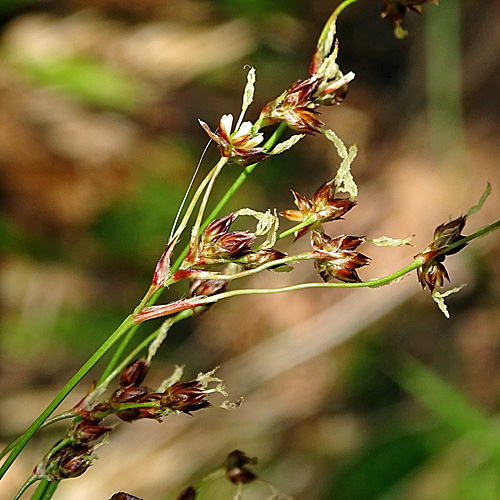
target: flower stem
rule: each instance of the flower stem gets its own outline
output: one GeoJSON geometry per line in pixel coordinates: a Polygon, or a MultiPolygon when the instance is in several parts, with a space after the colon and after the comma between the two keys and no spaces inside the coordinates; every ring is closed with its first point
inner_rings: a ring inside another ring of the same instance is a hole
{"type": "Polygon", "coordinates": [[[20,438],[0,468],[0,480],[4,475],[32,437],[67,396],[75,387],[106,353],[134,324],[132,316],[130,314],[122,323],[101,346],[77,372],[33,423],[25,433],[20,438]]]}
{"type": "Polygon", "coordinates": [[[317,46],[320,46],[325,43],[325,39],[326,40],[331,29],[335,24],[338,17],[341,13],[346,8],[353,3],[354,3],[358,0],[344,0],[334,11],[331,15],[328,20],[325,24],[318,40],[317,46]]]}
{"type": "Polygon", "coordinates": [[[199,211],[192,229],[190,246],[195,249],[197,248],[198,240],[198,236],[200,232],[203,218],[205,210],[207,206],[209,198],[216,180],[222,169],[228,162],[228,158],[222,157],[212,171],[211,177],[206,189],[200,205],[199,211]]]}
{"type": "Polygon", "coordinates": [[[40,478],[39,477],[35,475],[31,475],[26,481],[20,489],[13,499],[14,500],[18,500],[31,485],[40,480],[40,478]]]}
{"type": "MultiPolygon", "coordinates": [[[[160,327],[147,337],[120,362],[106,377],[101,377],[102,381],[98,385],[95,390],[98,393],[105,389],[114,378],[139,355],[140,352],[147,347],[150,343],[154,341],[160,332],[160,327]]],[[[178,313],[173,319],[173,324],[174,324],[193,315],[193,310],[186,310],[178,313]]],[[[137,330],[135,328],[131,330],[137,330]]]]}

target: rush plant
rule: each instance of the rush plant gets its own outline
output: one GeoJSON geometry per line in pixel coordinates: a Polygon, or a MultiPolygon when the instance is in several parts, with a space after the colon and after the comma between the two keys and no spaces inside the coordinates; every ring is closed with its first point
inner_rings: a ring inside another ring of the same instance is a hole
{"type": "MultiPolygon", "coordinates": [[[[193,195],[186,195],[187,207],[181,207],[171,235],[154,271],[151,284],[139,304],[56,396],[25,433],[2,452],[1,479],[36,432],[54,422],[67,419],[70,423],[63,437],[41,458],[16,498],[20,497],[33,483],[40,482],[33,498],[51,499],[60,481],[80,476],[95,462],[99,446],[110,439],[119,421],[136,422],[145,419],[163,420],[167,415],[190,414],[215,404],[210,397],[216,392],[228,398],[223,382],[212,372],[199,374],[195,379],[183,380],[180,367],[156,389],[148,388],[144,383],[154,357],[170,330],[177,322],[205,311],[213,304],[235,296],[276,294],[315,288],[329,289],[334,288],[376,288],[395,282],[414,271],[423,288],[427,290],[446,316],[450,316],[443,298],[461,287],[442,292],[442,288],[450,279],[444,264],[446,258],[464,249],[468,244],[500,227],[500,220],[467,235],[462,234],[469,218],[481,208],[491,190],[489,184],[477,204],[466,213],[436,228],[432,242],[404,267],[380,278],[363,281],[361,268],[370,264],[369,245],[388,246],[407,246],[411,240],[328,233],[323,224],[353,215],[358,191],[351,169],[357,153],[356,145],[347,146],[321,119],[321,107],[341,104],[355,76],[353,72],[343,72],[337,62],[339,44],[336,38],[336,24],[339,14],[356,0],[346,0],[331,14],[319,38],[306,79],[296,81],[261,110],[256,121],[244,121],[247,111],[253,101],[256,76],[255,68],[249,68],[240,116],[224,114],[215,126],[200,120],[200,125],[219,150],[220,159],[198,184],[193,195]],[[245,207],[228,214],[223,213],[225,205],[261,161],[272,165],[273,156],[285,153],[306,136],[311,139],[321,135],[332,143],[339,156],[337,175],[320,186],[311,199],[292,189],[295,207],[278,214],[273,207],[264,212],[245,207]],[[305,261],[311,263],[318,272],[319,280],[282,287],[256,288],[237,287],[240,279],[269,270],[276,272],[293,272],[295,265],[305,261]],[[57,415],[52,415],[66,397],[109,350],[115,350],[100,378],[76,406],[57,415]],[[227,169],[238,169],[242,172],[208,215],[207,208],[215,183],[227,169]],[[306,252],[286,254],[275,247],[284,238],[297,239],[310,237],[311,247],[306,252]],[[163,325],[133,348],[128,347],[142,324],[154,318],[164,318],[163,325]],[[164,289],[188,281],[189,295],[180,290],[178,299],[167,303],[159,302],[164,289]],[[246,230],[232,229],[237,218],[247,221],[246,230]],[[280,137],[287,129],[293,131],[289,138],[280,143],[280,137]],[[182,237],[188,243],[184,250],[180,242],[182,237]],[[281,228],[284,219],[289,227],[281,228]]],[[[260,480],[251,468],[255,462],[240,451],[231,452],[220,471],[241,490],[245,483],[260,480]]],[[[433,0],[385,0],[383,14],[395,23],[397,36],[402,36],[402,19],[407,10],[420,11],[422,5],[433,0]]],[[[197,487],[191,486],[179,495],[179,499],[194,499],[203,481],[197,487]]],[[[217,405],[223,409],[235,409],[240,403],[227,400],[217,405]]],[[[114,495],[115,500],[136,498],[123,492],[114,495]]],[[[272,496],[287,498],[271,488],[272,496]]]]}

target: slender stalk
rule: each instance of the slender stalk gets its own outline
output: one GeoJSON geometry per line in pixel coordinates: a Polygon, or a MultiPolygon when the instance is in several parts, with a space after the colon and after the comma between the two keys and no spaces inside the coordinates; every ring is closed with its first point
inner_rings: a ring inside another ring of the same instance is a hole
{"type": "Polygon", "coordinates": [[[60,482],[54,482],[45,480],[41,480],[41,481],[35,492],[30,500],[50,500],[54,494],[60,482]]]}
{"type": "Polygon", "coordinates": [[[0,479],[1,479],[24,448],[31,438],[67,396],[85,376],[120,338],[134,325],[132,316],[130,314],[122,323],[78,371],[64,387],[47,407],[20,438],[10,454],[0,468],[0,479]]]}
{"type": "Polygon", "coordinates": [[[277,236],[277,240],[283,239],[284,238],[307,226],[316,221],[315,220],[314,218],[309,219],[302,222],[284,231],[277,236]]]}
{"type": "Polygon", "coordinates": [[[282,293],[301,290],[317,288],[375,288],[389,284],[400,278],[425,263],[425,259],[419,255],[411,264],[391,274],[384,277],[363,282],[348,283],[344,282],[328,283],[306,283],[277,288],[267,289],[242,289],[225,292],[210,296],[193,297],[176,301],[166,304],[143,309],[140,314],[135,315],[135,322],[138,324],[151,319],[167,316],[178,312],[213,303],[232,297],[246,295],[262,295],[282,293]]]}
{"type": "MultiPolygon", "coordinates": [[[[304,253],[270,261],[255,268],[242,271],[237,273],[229,274],[225,274],[201,270],[190,272],[189,277],[191,279],[216,280],[229,281],[257,274],[267,269],[282,265],[292,264],[301,261],[316,259],[312,252],[306,252],[304,253]]],[[[229,261],[232,262],[239,262],[237,261],[229,261]]]]}
{"type": "Polygon", "coordinates": [[[26,481],[20,489],[13,499],[14,500],[18,500],[31,485],[40,480],[40,478],[35,475],[31,475],[26,481]]]}
{"type": "Polygon", "coordinates": [[[323,29],[318,40],[317,47],[321,46],[325,41],[327,37],[332,25],[334,25],[338,17],[344,9],[353,3],[354,3],[358,0],[346,0],[340,4],[334,11],[331,15],[323,28],[323,29]]]}
{"type": "Polygon", "coordinates": [[[203,197],[200,206],[195,222],[192,229],[190,247],[197,249],[198,234],[199,235],[205,210],[207,206],[210,195],[215,184],[215,182],[222,169],[227,163],[229,158],[222,157],[216,165],[212,171],[211,178],[207,186],[203,197]]]}
{"type": "MultiPolygon", "coordinates": [[[[116,366],[114,370],[109,373],[107,377],[102,380],[94,391],[99,392],[107,387],[112,380],[126,367],[135,359],[136,359],[140,352],[147,347],[150,343],[154,341],[159,334],[160,328],[158,328],[146,338],[122,360],[120,364],[116,366]]],[[[173,324],[174,324],[193,315],[193,310],[187,310],[179,313],[173,318],[173,324]]]]}
{"type": "MultiPolygon", "coordinates": [[[[268,289],[242,289],[224,292],[212,296],[204,297],[195,297],[178,301],[163,305],[144,309],[141,316],[136,316],[134,320],[138,323],[151,319],[165,316],[176,313],[179,311],[217,302],[224,299],[241,295],[272,294],[316,288],[375,288],[389,284],[399,279],[406,274],[423,265],[426,260],[422,255],[418,255],[413,262],[401,269],[384,277],[363,282],[347,283],[343,282],[337,283],[307,283],[278,288],[268,289]]],[[[481,228],[472,234],[456,242],[441,249],[436,255],[445,254],[457,247],[462,246],[467,243],[500,228],[500,220],[481,228]]]]}
{"type": "Polygon", "coordinates": [[[99,386],[103,385],[103,381],[106,380],[113,371],[137,331],[138,326],[133,326],[127,333],[123,338],[119,345],[113,354],[112,358],[109,362],[102,374],[97,384],[99,386]]]}

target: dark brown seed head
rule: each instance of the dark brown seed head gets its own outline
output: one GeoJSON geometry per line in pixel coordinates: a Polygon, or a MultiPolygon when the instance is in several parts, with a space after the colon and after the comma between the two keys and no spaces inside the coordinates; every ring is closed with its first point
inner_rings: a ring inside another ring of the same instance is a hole
{"type": "Polygon", "coordinates": [[[106,433],[112,430],[112,426],[97,424],[88,420],[82,420],[76,424],[72,432],[72,437],[77,441],[81,443],[89,443],[97,439],[106,433]]]}
{"type": "Polygon", "coordinates": [[[82,445],[67,445],[57,451],[49,458],[45,458],[43,462],[36,467],[34,471],[34,475],[39,475],[52,481],[59,481],[66,479],[78,477],[84,473],[90,466],[92,461],[91,455],[93,450],[92,446],[80,444],[82,445]]]}
{"type": "Polygon", "coordinates": [[[318,231],[312,231],[311,236],[313,249],[313,253],[316,257],[315,266],[323,280],[327,282],[335,278],[345,282],[361,282],[356,269],[369,264],[370,260],[367,256],[354,251],[359,245],[365,242],[365,238],[343,235],[333,238],[325,234],[318,231]]]}
{"type": "Polygon", "coordinates": [[[161,406],[177,412],[183,412],[189,414],[194,411],[210,406],[210,403],[207,398],[207,393],[202,387],[198,380],[191,380],[193,381],[181,382],[174,384],[165,391],[161,399],[161,406]]]}
{"type": "Polygon", "coordinates": [[[144,357],[135,361],[128,366],[121,372],[119,382],[122,387],[133,385],[137,386],[142,383],[150,367],[150,365],[144,357]]]}
{"type": "Polygon", "coordinates": [[[176,500],[195,500],[196,495],[196,491],[194,487],[193,486],[189,486],[179,494],[176,498],[176,500]]]}
{"type": "Polygon", "coordinates": [[[235,450],[229,454],[225,462],[226,475],[230,481],[236,484],[245,484],[254,480],[258,477],[252,472],[251,467],[257,463],[257,459],[248,457],[245,453],[239,450],[235,450]]]}

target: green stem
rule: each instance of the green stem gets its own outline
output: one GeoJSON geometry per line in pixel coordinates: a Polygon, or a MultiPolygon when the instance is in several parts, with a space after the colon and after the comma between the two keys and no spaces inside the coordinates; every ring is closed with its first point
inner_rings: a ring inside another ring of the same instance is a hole
{"type": "Polygon", "coordinates": [[[101,376],[97,384],[99,386],[103,385],[104,380],[106,380],[113,371],[127,347],[133,338],[138,328],[138,324],[137,326],[132,327],[123,338],[101,376]]]}
{"type": "Polygon", "coordinates": [[[389,275],[376,279],[365,282],[345,283],[347,282],[325,283],[305,283],[278,288],[266,289],[242,289],[224,292],[211,296],[206,296],[194,297],[177,301],[167,304],[146,308],[138,315],[135,316],[135,322],[140,323],[148,320],[167,316],[181,311],[188,310],[201,306],[214,303],[227,298],[245,295],[260,295],[274,294],[316,288],[375,288],[386,285],[391,283],[425,263],[425,259],[419,255],[411,264],[389,275]]]}
{"type": "Polygon", "coordinates": [[[344,9],[353,3],[354,3],[358,0],[345,0],[337,7],[331,15],[328,20],[325,24],[318,40],[317,47],[319,47],[324,43],[327,38],[331,28],[335,23],[338,17],[344,9]]]}
{"type": "MultiPolygon", "coordinates": [[[[300,254],[286,257],[267,262],[257,267],[232,274],[224,274],[201,270],[199,271],[194,271],[188,275],[190,279],[216,280],[229,281],[246,277],[259,273],[267,269],[282,265],[292,264],[300,261],[311,260],[316,258],[311,251],[300,254]]],[[[227,261],[230,262],[240,262],[237,260],[227,261]]]]}
{"type": "MultiPolygon", "coordinates": [[[[178,239],[184,230],[190,218],[199,199],[207,186],[214,176],[217,175],[218,163],[202,181],[192,198],[190,203],[171,241],[178,239]]],[[[138,325],[136,325],[122,341],[104,371],[99,381],[98,385],[102,385],[103,381],[109,378],[127,347],[137,331],[138,325]]],[[[159,297],[161,296],[162,290],[158,290],[155,294],[150,297],[148,292],[137,307],[136,311],[141,310],[146,304],[151,305],[155,304],[159,297]]],[[[187,246],[184,251],[173,266],[174,270],[179,268],[182,261],[187,253],[187,246]]]]}
{"type": "MultiPolygon", "coordinates": [[[[160,329],[158,328],[141,342],[137,347],[130,352],[114,370],[109,373],[107,377],[102,380],[98,385],[95,390],[99,392],[107,387],[112,380],[126,367],[134,360],[135,360],[141,351],[146,348],[149,344],[155,340],[159,333],[160,329]]],[[[173,320],[173,324],[174,324],[193,315],[193,310],[185,310],[176,315],[173,320]]]]}
{"type": "Polygon", "coordinates": [[[213,169],[213,173],[204,193],[196,219],[192,229],[190,246],[193,248],[197,248],[198,238],[201,228],[203,218],[205,210],[207,206],[209,198],[218,176],[222,170],[222,169],[227,163],[229,158],[222,157],[213,169]]]}
{"type": "MultiPolygon", "coordinates": [[[[65,419],[73,418],[75,417],[74,413],[70,412],[64,412],[44,422],[40,428],[46,427],[52,424],[65,419]]],[[[4,458],[18,443],[22,437],[19,437],[2,450],[0,454],[0,460],[4,458]]]]}
{"type": "Polygon", "coordinates": [[[57,482],[48,481],[44,492],[42,497],[40,497],[40,500],[50,500],[53,496],[56,490],[60,483],[61,482],[55,481],[57,482]]]}
{"type": "Polygon", "coordinates": [[[304,221],[284,231],[280,234],[278,235],[276,239],[279,240],[284,238],[309,225],[310,225],[315,222],[315,218],[311,218],[304,221]]]}
{"type": "Polygon", "coordinates": [[[15,496],[13,500],[18,500],[31,485],[40,480],[41,479],[37,476],[35,475],[31,475],[26,481],[15,496]]]}
{"type": "Polygon", "coordinates": [[[58,480],[54,482],[45,480],[41,480],[41,481],[31,499],[32,500],[50,500],[54,494],[59,484],[58,480]]]}
{"type": "Polygon", "coordinates": [[[132,316],[128,316],[122,323],[80,369],[63,388],[54,399],[20,438],[10,454],[0,468],[0,479],[1,479],[24,448],[31,438],[67,396],[75,387],[106,353],[134,324],[132,316]]]}

